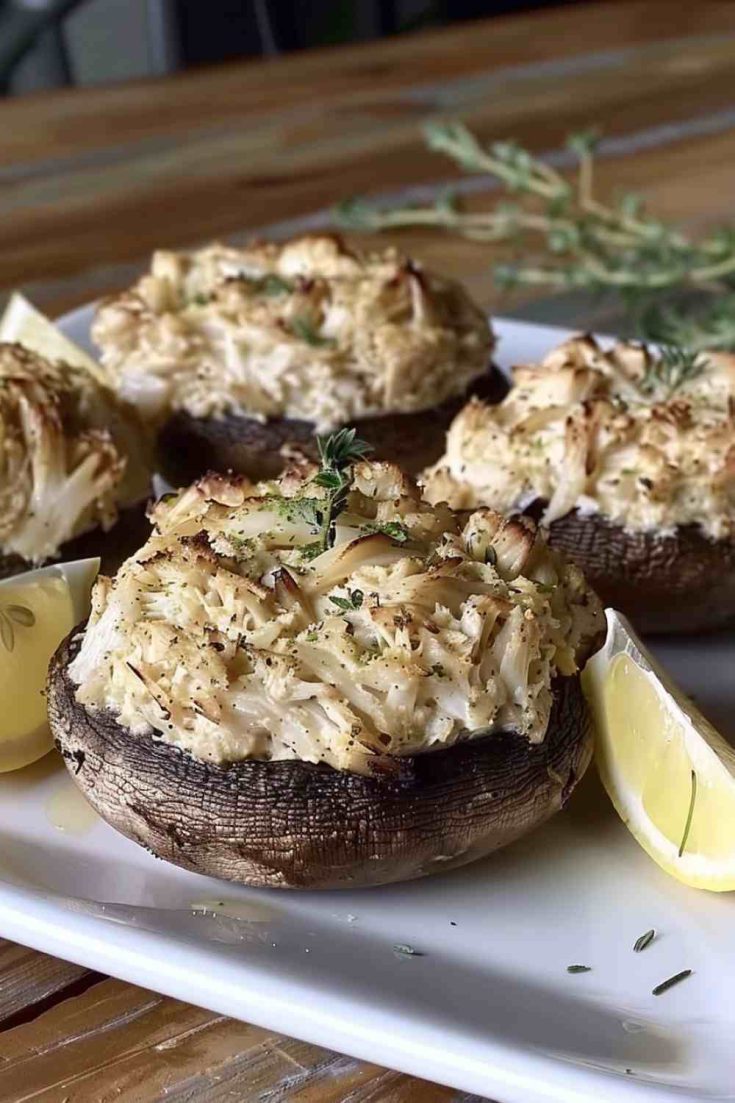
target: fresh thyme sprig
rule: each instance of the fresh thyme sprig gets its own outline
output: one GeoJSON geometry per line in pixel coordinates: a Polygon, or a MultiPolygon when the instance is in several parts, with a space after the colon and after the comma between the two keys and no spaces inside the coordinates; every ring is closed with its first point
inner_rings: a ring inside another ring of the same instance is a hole
{"type": "Polygon", "coordinates": [[[681,386],[699,377],[708,366],[708,361],[697,352],[678,346],[668,345],[661,348],[659,355],[651,360],[640,386],[644,393],[667,402],[681,386]]]}
{"type": "Polygon", "coordinates": [[[355,429],[344,428],[329,436],[317,438],[321,468],[313,482],[329,491],[324,500],[321,521],[321,544],[323,549],[332,546],[334,539],[333,526],[337,516],[344,509],[351,485],[354,464],[366,456],[372,449],[368,443],[358,438],[355,429]]]}
{"type": "Polygon", "coordinates": [[[374,231],[414,226],[438,227],[478,242],[513,244],[524,259],[495,266],[496,279],[502,287],[543,286],[557,290],[580,289],[596,293],[607,292],[619,296],[638,335],[694,349],[735,347],[735,227],[725,227],[696,242],[676,228],[650,215],[639,196],[627,193],[612,203],[601,202],[594,191],[594,155],[599,137],[592,131],[571,135],[566,144],[578,161],[576,179],[570,182],[555,169],[514,142],[495,142],[485,147],[463,124],[431,122],[424,131],[429,148],[447,155],[466,171],[494,176],[509,197],[502,200],[490,211],[464,211],[451,193],[443,193],[432,206],[381,209],[360,199],[345,201],[335,215],[345,228],[374,231]],[[671,300],[694,291],[704,301],[685,310],[671,300]]]}

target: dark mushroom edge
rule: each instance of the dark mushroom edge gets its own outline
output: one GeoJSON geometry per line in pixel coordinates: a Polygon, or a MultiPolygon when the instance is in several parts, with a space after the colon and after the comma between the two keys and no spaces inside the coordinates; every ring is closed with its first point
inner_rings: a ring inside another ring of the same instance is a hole
{"type": "Polygon", "coordinates": [[[574,511],[552,522],[548,530],[548,542],[579,567],[604,604],[612,606],[628,616],[640,631],[656,634],[699,632],[720,628],[735,618],[735,541],[711,539],[696,525],[679,526],[671,533],[626,529],[597,514],[584,514],[574,511]]]}
{"type": "Polygon", "coordinates": [[[397,760],[395,774],[371,778],[301,761],[242,761],[223,766],[207,763],[150,735],[136,736],[120,726],[112,713],[80,706],[67,667],[80,648],[79,628],[60,645],[49,669],[48,700],[51,731],[72,776],[91,804],[111,826],[158,857],[195,872],[258,887],[314,889],[354,888],[406,880],[442,871],[482,858],[534,829],[563,807],[592,758],[591,722],[578,677],[558,678],[554,684],[554,702],[544,743],[533,745],[514,732],[500,732],[447,748],[397,760]]]}
{"type": "MultiPolygon", "coordinates": [[[[319,458],[313,422],[289,418],[273,418],[262,421],[235,413],[200,419],[180,410],[170,416],[159,432],[157,447],[160,470],[173,485],[186,485],[209,471],[232,471],[256,481],[278,477],[286,465],[285,454],[296,451],[312,459],[319,458]]],[[[509,391],[509,383],[501,371],[491,364],[485,373],[473,381],[464,393],[426,410],[369,417],[349,422],[360,437],[374,448],[373,458],[391,460],[413,476],[439,459],[449,425],[469,399],[475,396],[490,404],[498,403],[509,391]]]]}

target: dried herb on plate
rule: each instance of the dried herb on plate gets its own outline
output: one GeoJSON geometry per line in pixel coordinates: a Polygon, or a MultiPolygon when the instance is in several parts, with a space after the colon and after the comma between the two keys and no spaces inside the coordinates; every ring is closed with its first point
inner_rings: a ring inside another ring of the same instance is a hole
{"type": "Polygon", "coordinates": [[[637,939],[633,947],[635,953],[639,953],[643,951],[651,944],[654,939],[656,934],[655,929],[649,929],[637,939]]]}
{"type": "Polygon", "coordinates": [[[689,969],[685,969],[657,985],[652,990],[653,996],[658,996],[664,993],[687,978],[692,975],[693,970],[689,969]]]}

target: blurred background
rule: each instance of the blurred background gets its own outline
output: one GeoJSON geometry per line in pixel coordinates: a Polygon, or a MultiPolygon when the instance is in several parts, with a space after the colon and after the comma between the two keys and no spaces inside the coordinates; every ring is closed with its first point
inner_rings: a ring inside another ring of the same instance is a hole
{"type": "Polygon", "coordinates": [[[163,74],[240,57],[271,56],[317,46],[368,40],[461,21],[571,3],[575,0],[0,0],[0,94],[19,95],[42,89],[78,85],[85,86],[163,74]]]}

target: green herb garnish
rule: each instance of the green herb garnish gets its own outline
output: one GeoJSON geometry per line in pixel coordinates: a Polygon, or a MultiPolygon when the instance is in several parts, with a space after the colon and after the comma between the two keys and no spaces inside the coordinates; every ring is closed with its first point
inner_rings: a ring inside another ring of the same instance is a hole
{"type": "Polygon", "coordinates": [[[690,803],[682,837],[678,852],[678,858],[682,857],[690,832],[696,799],[697,787],[697,779],[695,771],[691,769],[691,790],[690,803]]]}
{"type": "Polygon", "coordinates": [[[432,206],[386,208],[358,199],[347,200],[335,212],[337,222],[347,228],[372,232],[412,226],[439,228],[480,243],[510,243],[519,259],[494,266],[496,281],[506,289],[538,285],[557,291],[581,290],[615,297],[628,315],[630,330],[648,339],[697,350],[735,347],[735,227],[727,225],[696,241],[675,226],[651,215],[640,197],[629,193],[607,203],[595,190],[595,154],[600,138],[591,131],[570,135],[566,148],[577,163],[576,179],[568,180],[559,170],[512,141],[498,141],[485,146],[462,123],[429,123],[424,130],[427,147],[449,157],[465,171],[492,177],[505,194],[489,211],[464,210],[453,195],[443,192],[432,206]]]}
{"type": "Polygon", "coordinates": [[[322,549],[332,546],[334,539],[333,525],[336,518],[344,509],[352,482],[353,465],[368,454],[372,449],[370,445],[356,436],[356,430],[344,428],[329,436],[317,438],[321,467],[313,482],[329,491],[323,501],[322,538],[322,549]]]}
{"type": "Polygon", "coordinates": [[[634,952],[639,953],[645,950],[651,943],[654,939],[656,934],[655,929],[650,929],[639,937],[634,944],[634,952]]]}
{"type": "Polygon", "coordinates": [[[647,369],[641,385],[641,390],[647,394],[668,401],[679,388],[694,379],[699,377],[710,363],[696,351],[689,350],[676,346],[670,345],[662,348],[659,358],[651,362],[647,369]]]}
{"type": "Polygon", "coordinates": [[[255,551],[255,541],[251,538],[245,538],[234,533],[229,533],[226,538],[238,555],[249,556],[255,551]]]}
{"type": "Polygon", "coordinates": [[[659,984],[652,989],[652,994],[658,996],[664,993],[677,984],[691,976],[693,971],[690,969],[685,969],[659,984]]]}
{"type": "Polygon", "coordinates": [[[291,320],[290,325],[291,332],[297,337],[314,347],[334,347],[335,341],[331,338],[325,337],[315,329],[312,322],[307,318],[303,316],[296,316],[291,320]]]}
{"type": "Polygon", "coordinates": [[[308,496],[288,498],[274,494],[269,496],[268,501],[275,509],[292,520],[298,518],[304,521],[313,529],[316,539],[304,545],[298,549],[303,560],[310,561],[334,544],[334,522],[345,507],[352,482],[353,464],[371,452],[371,445],[357,438],[355,429],[342,429],[327,437],[319,437],[317,441],[321,466],[313,481],[316,485],[324,488],[328,492],[322,497],[312,497],[308,496]]]}
{"type": "Polygon", "coordinates": [[[302,546],[298,550],[300,555],[304,560],[309,561],[322,553],[324,549],[323,543],[319,540],[314,541],[302,546]]]}
{"type": "Polygon", "coordinates": [[[299,520],[303,521],[317,532],[321,526],[323,514],[323,499],[315,497],[288,497],[277,494],[267,495],[266,501],[282,516],[292,522],[299,520]]]}
{"type": "Polygon", "coordinates": [[[361,526],[361,530],[367,534],[372,534],[377,533],[385,535],[396,542],[402,544],[407,542],[410,537],[409,531],[405,525],[397,521],[389,521],[381,523],[370,523],[361,526]]]}
{"type": "Polygon", "coordinates": [[[591,971],[591,967],[586,965],[576,964],[571,965],[567,966],[567,973],[572,974],[576,974],[585,973],[591,971]]]}
{"type": "Polygon", "coordinates": [[[336,596],[330,596],[329,600],[339,608],[343,610],[348,611],[352,609],[352,604],[350,600],[336,596]]]}
{"type": "Polygon", "coordinates": [[[339,608],[346,611],[358,609],[362,606],[364,595],[358,588],[349,594],[349,597],[345,598],[337,596],[330,595],[329,600],[339,608]]]}

